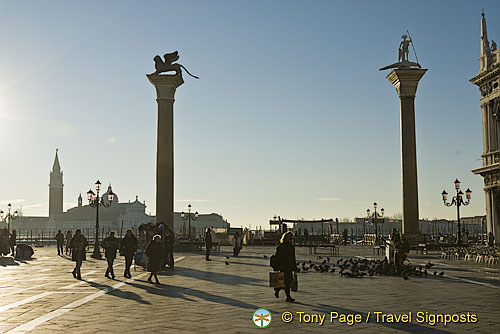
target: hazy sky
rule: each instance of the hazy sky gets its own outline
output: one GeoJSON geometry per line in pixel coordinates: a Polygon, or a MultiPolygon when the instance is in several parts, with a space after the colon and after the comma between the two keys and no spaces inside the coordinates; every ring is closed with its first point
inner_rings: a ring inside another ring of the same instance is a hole
{"type": "Polygon", "coordinates": [[[272,215],[307,219],[363,216],[376,200],[389,216],[401,211],[400,131],[399,101],[395,90],[378,68],[396,62],[401,35],[410,30],[420,64],[429,70],[419,84],[416,101],[417,156],[420,217],[456,218],[456,211],[443,205],[440,194],[444,188],[451,194],[455,177],[472,190],[472,203],[461,211],[464,216],[486,214],[482,178],[470,172],[481,165],[482,138],[479,90],[468,80],[477,74],[479,67],[481,9],[485,10],[490,41],[500,39],[500,1],[118,1],[9,1],[0,2],[0,210],[11,201],[15,208],[22,206],[25,215],[47,215],[49,174],[57,147],[64,176],[64,208],[75,206],[79,192],[84,196],[98,178],[105,186],[110,182],[121,201],[145,199],[148,213],[155,213],[156,116],[157,108],[155,90],[144,75],[154,71],[153,56],[179,50],[180,62],[201,80],[184,75],[185,83],[177,91],[174,109],[175,177],[175,211],[185,210],[188,203],[201,213],[219,212],[234,225],[266,226],[272,215]]]}

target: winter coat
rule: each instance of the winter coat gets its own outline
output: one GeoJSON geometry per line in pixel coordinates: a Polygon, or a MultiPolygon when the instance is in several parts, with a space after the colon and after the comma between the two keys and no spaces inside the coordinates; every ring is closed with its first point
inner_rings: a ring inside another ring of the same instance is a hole
{"type": "Polygon", "coordinates": [[[60,232],[59,231],[56,235],[56,238],[57,244],[63,244],[64,242],[64,234],[60,232]]]}
{"type": "Polygon", "coordinates": [[[278,267],[279,270],[284,272],[289,271],[298,271],[296,266],[295,249],[294,245],[290,243],[285,241],[279,245],[276,250],[276,255],[278,267]]]}
{"type": "Polygon", "coordinates": [[[136,237],[132,235],[130,237],[126,235],[122,240],[120,244],[120,254],[124,256],[133,256],[135,253],[138,247],[138,242],[136,237]]]}
{"type": "Polygon", "coordinates": [[[212,246],[212,239],[211,232],[206,232],[205,239],[206,248],[211,248],[212,246]]]}
{"type": "Polygon", "coordinates": [[[103,240],[102,245],[102,246],[105,250],[105,257],[108,259],[115,259],[116,257],[116,253],[117,249],[119,249],[120,244],[118,239],[114,237],[108,237],[103,240]]]}
{"type": "Polygon", "coordinates": [[[162,258],[163,254],[163,247],[161,242],[156,242],[152,240],[151,240],[147,246],[145,250],[145,252],[148,257],[147,270],[150,272],[157,272],[160,268],[162,258]]]}
{"type": "Polygon", "coordinates": [[[81,260],[81,261],[86,260],[86,247],[88,246],[88,242],[87,240],[82,234],[78,235],[74,234],[76,235],[71,239],[70,246],[73,249],[72,254],[72,261],[76,261],[81,260]]]}

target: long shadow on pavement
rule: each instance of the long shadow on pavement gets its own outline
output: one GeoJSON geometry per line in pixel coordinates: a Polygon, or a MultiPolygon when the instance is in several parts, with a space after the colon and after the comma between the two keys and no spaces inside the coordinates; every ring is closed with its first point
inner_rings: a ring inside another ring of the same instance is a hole
{"type": "Polygon", "coordinates": [[[189,301],[197,302],[197,300],[189,297],[195,297],[206,301],[247,309],[255,309],[259,308],[258,306],[246,303],[235,299],[217,295],[196,289],[194,289],[183,287],[163,284],[154,286],[141,284],[130,282],[124,282],[127,284],[134,287],[155,295],[181,299],[189,301]]]}
{"type": "MultiPolygon", "coordinates": [[[[143,300],[141,296],[133,292],[127,291],[123,291],[118,289],[114,289],[107,293],[108,294],[117,297],[130,300],[133,300],[139,303],[144,304],[151,304],[151,303],[145,300],[143,300]]],[[[99,290],[112,289],[112,287],[106,284],[97,283],[92,281],[82,280],[84,281],[90,286],[99,290]]],[[[115,282],[117,281],[112,281],[115,282]]]]}
{"type": "Polygon", "coordinates": [[[208,281],[215,283],[229,285],[241,285],[262,286],[262,282],[265,280],[255,278],[228,274],[219,273],[183,267],[175,267],[175,269],[166,271],[160,273],[161,276],[170,276],[177,275],[182,276],[208,281]]]}

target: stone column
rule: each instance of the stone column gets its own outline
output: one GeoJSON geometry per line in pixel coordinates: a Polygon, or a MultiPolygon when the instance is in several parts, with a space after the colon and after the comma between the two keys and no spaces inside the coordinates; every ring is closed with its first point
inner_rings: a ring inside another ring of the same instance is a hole
{"type": "Polygon", "coordinates": [[[407,236],[410,242],[415,242],[420,239],[419,222],[418,199],[417,170],[416,150],[415,127],[415,119],[414,100],[419,80],[420,80],[427,70],[421,69],[410,68],[408,69],[396,69],[390,72],[386,77],[395,87],[398,93],[400,100],[401,132],[401,151],[402,185],[402,233],[407,236]]]}
{"type": "Polygon", "coordinates": [[[184,82],[181,75],[147,75],[150,82],[155,86],[157,95],[158,111],[157,146],[156,186],[156,222],[162,222],[167,226],[173,230],[174,224],[173,216],[174,206],[174,167],[173,124],[173,107],[175,91],[184,82]]]}

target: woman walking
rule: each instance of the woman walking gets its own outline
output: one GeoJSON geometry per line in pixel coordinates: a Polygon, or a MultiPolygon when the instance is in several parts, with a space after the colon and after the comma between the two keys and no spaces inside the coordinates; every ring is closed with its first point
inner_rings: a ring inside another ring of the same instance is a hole
{"type": "MultiPolygon", "coordinates": [[[[295,253],[295,248],[293,242],[294,237],[293,232],[289,231],[282,235],[280,242],[277,248],[275,257],[277,258],[278,268],[280,271],[284,273],[284,288],[286,295],[286,302],[292,302],[296,301],[290,296],[290,290],[292,282],[295,272],[297,272],[295,253]]],[[[282,288],[275,288],[275,297],[279,299],[279,293],[282,288]]]]}
{"type": "Polygon", "coordinates": [[[145,252],[148,257],[147,270],[151,273],[147,281],[152,284],[152,277],[154,276],[156,284],[160,284],[157,276],[157,272],[159,271],[163,254],[163,247],[161,241],[161,235],[155,235],[149,243],[146,248],[145,252]]]}

